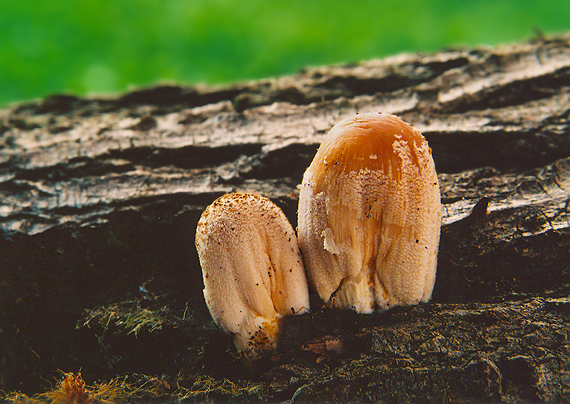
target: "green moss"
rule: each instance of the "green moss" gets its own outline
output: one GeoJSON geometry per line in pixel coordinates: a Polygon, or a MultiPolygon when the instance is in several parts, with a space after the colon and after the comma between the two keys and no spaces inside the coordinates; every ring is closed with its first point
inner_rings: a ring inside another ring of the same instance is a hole
{"type": "Polygon", "coordinates": [[[136,300],[126,302],[116,303],[106,306],[99,307],[93,310],[87,310],[85,318],[78,323],[78,327],[89,327],[95,322],[106,331],[112,322],[115,326],[128,334],[133,334],[137,337],[140,330],[144,329],[150,332],[161,329],[166,324],[170,324],[181,320],[173,315],[167,306],[160,307],[153,309],[145,308],[141,307],[141,300],[135,299],[136,300]]]}

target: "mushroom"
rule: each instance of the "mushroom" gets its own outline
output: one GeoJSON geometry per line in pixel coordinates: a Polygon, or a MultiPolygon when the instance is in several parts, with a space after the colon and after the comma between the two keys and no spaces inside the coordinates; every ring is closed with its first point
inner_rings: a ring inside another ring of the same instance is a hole
{"type": "Polygon", "coordinates": [[[215,323],[233,336],[236,347],[248,357],[255,357],[263,351],[275,348],[282,317],[289,314],[300,314],[309,311],[308,286],[295,232],[283,212],[270,199],[251,193],[234,193],[222,196],[215,201],[203,212],[197,226],[196,245],[203,273],[205,301],[215,323]]]}
{"type": "Polygon", "coordinates": [[[428,301],[432,294],[435,278],[441,219],[441,206],[437,175],[428,143],[421,133],[395,116],[383,113],[367,113],[343,120],[332,128],[321,144],[311,164],[304,174],[300,194],[298,216],[298,238],[309,280],[323,301],[334,307],[349,308],[361,313],[369,313],[399,305],[410,305],[428,301]]]}

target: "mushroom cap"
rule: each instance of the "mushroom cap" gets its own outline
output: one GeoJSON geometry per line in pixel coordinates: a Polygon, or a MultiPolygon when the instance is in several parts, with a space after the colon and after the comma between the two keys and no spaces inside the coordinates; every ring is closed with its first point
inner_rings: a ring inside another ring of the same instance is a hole
{"type": "Polygon", "coordinates": [[[252,193],[235,193],[222,196],[212,203],[203,213],[198,223],[196,234],[196,245],[203,273],[204,293],[207,306],[215,323],[227,332],[233,334],[236,345],[239,349],[254,356],[256,352],[275,345],[281,316],[304,313],[310,308],[307,282],[295,232],[284,214],[271,200],[252,193]]]}
{"type": "Polygon", "coordinates": [[[334,126],[322,142],[310,166],[305,172],[300,192],[298,233],[300,245],[309,279],[323,300],[339,307],[351,308],[366,313],[399,305],[407,305],[429,300],[434,286],[441,219],[441,206],[437,175],[429,146],[420,132],[393,115],[380,113],[368,113],[345,119],[334,126]]]}

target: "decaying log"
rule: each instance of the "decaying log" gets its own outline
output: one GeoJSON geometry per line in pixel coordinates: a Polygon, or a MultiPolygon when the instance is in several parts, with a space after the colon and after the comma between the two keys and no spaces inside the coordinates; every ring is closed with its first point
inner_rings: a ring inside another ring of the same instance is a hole
{"type": "Polygon", "coordinates": [[[296,75],[217,88],[164,86],[135,91],[118,98],[84,99],[61,95],[0,109],[0,390],[32,394],[47,388],[59,370],[82,373],[88,384],[130,374],[134,384],[157,379],[162,388],[143,397],[287,401],[461,401],[570,400],[569,312],[570,308],[570,36],[513,45],[398,56],[351,65],[309,68],[296,75]],[[323,136],[342,117],[369,111],[393,112],[419,129],[428,138],[439,175],[444,214],[436,285],[431,303],[367,316],[321,308],[315,296],[311,314],[288,318],[279,351],[272,357],[250,365],[237,358],[229,337],[214,327],[203,302],[201,273],[192,240],[199,215],[216,197],[231,191],[253,191],[272,198],[296,226],[297,187],[323,136]]]}

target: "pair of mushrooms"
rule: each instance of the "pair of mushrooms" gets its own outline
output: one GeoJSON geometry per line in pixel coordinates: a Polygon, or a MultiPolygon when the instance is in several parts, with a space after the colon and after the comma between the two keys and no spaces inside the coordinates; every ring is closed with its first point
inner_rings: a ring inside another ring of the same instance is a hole
{"type": "Polygon", "coordinates": [[[437,177],[429,146],[420,132],[393,115],[381,113],[369,113],[346,119],[334,126],[321,144],[311,164],[304,174],[299,199],[297,236],[283,212],[267,198],[251,193],[235,193],[222,196],[204,211],[197,226],[196,245],[203,272],[205,300],[215,323],[233,336],[237,348],[249,357],[254,357],[264,350],[275,348],[281,320],[285,315],[306,313],[309,309],[309,282],[323,301],[334,307],[352,309],[360,313],[369,313],[399,305],[410,305],[428,301],[434,287],[441,218],[441,203],[437,177]]]}

